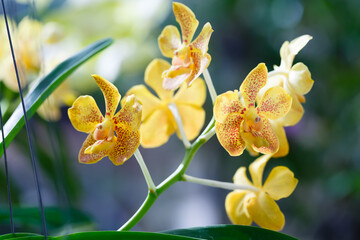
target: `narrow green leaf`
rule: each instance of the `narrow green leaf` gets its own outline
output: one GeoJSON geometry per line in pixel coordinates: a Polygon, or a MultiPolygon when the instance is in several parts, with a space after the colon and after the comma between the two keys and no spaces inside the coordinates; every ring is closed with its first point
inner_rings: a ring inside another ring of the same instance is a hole
{"type": "Polygon", "coordinates": [[[211,240],[228,240],[232,239],[243,240],[296,240],[296,238],[277,232],[257,227],[236,225],[218,225],[212,226],[199,228],[181,229],[167,231],[163,233],[185,236],[200,238],[211,240]]]}
{"type": "MultiPolygon", "coordinates": [[[[107,240],[117,240],[121,239],[128,240],[204,240],[202,239],[190,237],[173,235],[160,233],[142,232],[128,232],[106,231],[99,231],[97,232],[90,232],[76,233],[62,236],[54,237],[48,237],[49,240],[107,240]]],[[[3,238],[9,240],[13,239],[20,240],[42,240],[45,238],[42,236],[32,236],[28,235],[28,236],[13,238],[3,238]]]]}
{"type": "Polygon", "coordinates": [[[2,235],[0,236],[0,240],[16,239],[24,237],[36,236],[40,236],[40,235],[32,233],[16,233],[14,234],[8,234],[2,235]]]}
{"type": "MultiPolygon", "coordinates": [[[[47,75],[41,79],[30,89],[28,93],[24,99],[26,110],[29,119],[36,111],[39,107],[54,90],[73,72],[80,66],[96,54],[101,51],[107,47],[112,43],[112,39],[105,39],[96,42],[84,48],[83,50],[59,64],[56,68],[47,75]]],[[[20,130],[25,124],[22,107],[23,106],[19,105],[11,116],[6,123],[4,127],[4,131],[6,146],[8,146],[13,139],[20,130]]],[[[3,153],[3,148],[0,148],[0,158],[3,153]]]]}

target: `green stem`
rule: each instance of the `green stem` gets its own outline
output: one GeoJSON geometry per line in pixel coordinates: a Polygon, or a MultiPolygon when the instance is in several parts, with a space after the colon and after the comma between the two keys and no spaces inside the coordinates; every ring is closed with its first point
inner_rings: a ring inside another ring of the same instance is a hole
{"type": "Polygon", "coordinates": [[[154,189],[156,189],[155,193],[150,191],[147,197],[136,213],[121,227],[117,231],[127,231],[137,224],[147,212],[158,197],[171,186],[177,182],[183,180],[182,177],[185,173],[194,156],[197,151],[209,138],[204,138],[204,134],[205,135],[212,131],[214,127],[214,118],[212,118],[208,125],[203,132],[195,141],[186,151],[183,160],[177,169],[167,178],[154,189]]]}
{"type": "Polygon", "coordinates": [[[169,104],[168,107],[172,114],[177,124],[177,126],[179,130],[183,143],[186,149],[190,148],[191,145],[188,139],[187,138],[183,124],[177,107],[175,103],[173,103],[173,102],[169,104]]]}
{"type": "Polygon", "coordinates": [[[144,176],[150,192],[152,192],[156,194],[156,187],[152,179],[147,167],[139,150],[140,149],[136,149],[135,153],[134,154],[135,158],[136,158],[144,176]]]}
{"type": "Polygon", "coordinates": [[[212,101],[212,103],[215,103],[217,95],[216,91],[213,84],[212,80],[209,73],[208,69],[205,69],[203,73],[204,78],[208,88],[212,101]]]}

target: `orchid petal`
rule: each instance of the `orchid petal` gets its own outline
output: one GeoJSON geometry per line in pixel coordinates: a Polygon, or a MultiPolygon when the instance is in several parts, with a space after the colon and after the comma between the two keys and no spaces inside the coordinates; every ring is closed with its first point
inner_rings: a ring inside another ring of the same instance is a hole
{"type": "Polygon", "coordinates": [[[264,169],[266,165],[266,163],[270,160],[271,156],[270,154],[266,154],[268,155],[263,155],[257,158],[254,162],[250,164],[249,169],[253,184],[257,187],[260,188],[262,187],[262,180],[264,169]]]}
{"type": "Polygon", "coordinates": [[[217,137],[220,143],[228,152],[231,156],[238,156],[242,154],[245,147],[245,143],[241,136],[240,131],[240,127],[243,120],[242,116],[238,113],[232,113],[227,116],[223,122],[224,123],[217,122],[216,121],[215,126],[217,137]]]}
{"type": "Polygon", "coordinates": [[[257,133],[244,133],[243,135],[246,140],[250,138],[252,143],[252,147],[257,151],[264,154],[270,154],[274,153],[278,150],[279,146],[279,141],[276,135],[276,134],[272,128],[270,122],[266,118],[262,118],[261,120],[262,122],[261,127],[255,132],[257,133]]]}
{"type": "Polygon", "coordinates": [[[246,173],[246,168],[244,167],[240,167],[236,172],[233,177],[233,182],[238,185],[254,186],[249,180],[246,173]]]}
{"type": "Polygon", "coordinates": [[[285,223],[285,218],[279,207],[273,199],[264,192],[262,190],[255,199],[253,197],[248,205],[248,210],[250,215],[253,219],[255,223],[264,228],[277,231],[280,231],[283,227],[285,223]]]}
{"type": "Polygon", "coordinates": [[[113,117],[116,110],[121,97],[119,93],[117,88],[111,83],[98,75],[94,74],[92,76],[104,95],[106,107],[106,113],[105,117],[109,117],[111,118],[113,117]]]}
{"type": "Polygon", "coordinates": [[[180,34],[178,30],[175,26],[169,25],[163,29],[163,30],[158,38],[158,42],[161,53],[166,57],[172,58],[174,55],[174,51],[175,51],[181,47],[181,43],[180,34]]]}
{"type": "Polygon", "coordinates": [[[121,165],[128,159],[132,156],[140,144],[140,132],[138,131],[132,131],[130,126],[125,123],[115,124],[115,130],[117,137],[116,141],[113,147],[109,153],[108,155],[110,160],[112,161],[114,165],[121,165]]]}
{"type": "Polygon", "coordinates": [[[154,59],[147,67],[145,71],[145,83],[151,87],[157,94],[161,100],[166,100],[171,99],[173,95],[173,91],[169,91],[164,89],[162,85],[163,85],[163,80],[162,75],[164,71],[168,70],[171,66],[167,61],[160,59],[154,59]]]}
{"type": "Polygon", "coordinates": [[[209,54],[205,54],[205,56],[204,56],[199,52],[192,52],[191,55],[193,62],[192,70],[191,74],[186,80],[188,86],[190,86],[194,80],[198,78],[204,71],[209,65],[211,61],[211,57],[209,54]]]}
{"type": "Polygon", "coordinates": [[[229,91],[218,96],[217,97],[214,106],[214,116],[216,121],[222,123],[223,123],[226,118],[229,114],[237,112],[240,113],[244,111],[244,108],[241,103],[239,99],[238,92],[237,90],[233,91],[229,91]]]}
{"type": "Polygon", "coordinates": [[[295,57],[299,52],[312,38],[310,35],[303,35],[293,40],[289,43],[288,41],[285,41],[280,50],[281,62],[281,63],[280,67],[288,71],[291,67],[293,63],[293,61],[295,57]]]}
{"type": "Polygon", "coordinates": [[[298,180],[294,177],[294,173],[286,167],[282,166],[278,166],[278,167],[273,168],[264,184],[263,189],[267,194],[269,194],[272,199],[277,200],[290,196],[295,189],[298,182],[298,180]]]}
{"type": "Polygon", "coordinates": [[[72,107],[68,109],[68,115],[71,122],[75,129],[79,131],[88,133],[94,130],[98,124],[103,121],[103,117],[93,97],[89,96],[80,96],[74,102],[72,107]]]}
{"type": "Polygon", "coordinates": [[[313,86],[314,80],[312,80],[310,71],[309,70],[305,64],[301,63],[296,63],[291,69],[289,75],[289,81],[295,91],[297,95],[303,95],[309,92],[313,86]]]}
{"type": "Polygon", "coordinates": [[[181,85],[180,89],[177,92],[173,99],[173,100],[177,105],[184,104],[201,107],[204,103],[206,99],[206,86],[204,80],[200,78],[199,78],[191,85],[192,86],[188,88],[186,84],[181,85]]]}
{"type": "Polygon", "coordinates": [[[211,35],[213,31],[213,30],[210,23],[206,23],[198,36],[192,43],[193,46],[201,51],[204,56],[206,54],[208,50],[208,46],[211,35]]]}
{"type": "Polygon", "coordinates": [[[164,107],[165,108],[158,108],[144,121],[140,127],[141,137],[141,145],[145,148],[153,148],[158,147],[162,145],[167,142],[171,134],[175,133],[175,125],[176,125],[175,121],[172,117],[171,113],[169,109],[164,107]]]}
{"type": "Polygon", "coordinates": [[[288,84],[285,84],[284,87],[285,90],[289,93],[292,98],[292,104],[290,109],[288,113],[284,116],[283,117],[276,120],[278,122],[282,125],[286,127],[289,126],[293,126],[297,124],[301,119],[304,113],[304,109],[297,96],[293,89],[290,87],[288,87],[288,84]]]}
{"type": "Polygon", "coordinates": [[[126,123],[130,126],[131,130],[134,131],[138,130],[141,122],[142,108],[141,104],[139,103],[134,94],[131,95],[126,97],[122,107],[120,111],[117,113],[113,119],[114,123],[116,124],[125,122],[126,123]]]}
{"type": "Polygon", "coordinates": [[[163,83],[163,87],[165,90],[169,90],[173,91],[177,89],[180,85],[190,77],[192,73],[191,69],[188,67],[177,67],[171,66],[171,68],[163,73],[163,79],[164,77],[163,83]]]}
{"type": "Polygon", "coordinates": [[[283,127],[283,126],[276,121],[270,121],[271,123],[271,125],[279,140],[279,148],[277,152],[273,155],[273,158],[277,158],[285,156],[289,153],[289,145],[284,128],[283,127]]]}
{"type": "Polygon", "coordinates": [[[99,161],[106,156],[109,150],[110,149],[106,149],[97,153],[91,154],[86,154],[85,151],[87,149],[97,142],[96,141],[93,137],[93,133],[90,133],[84,142],[79,152],[79,154],[78,158],[80,163],[88,164],[92,164],[97,162],[99,161]]]}
{"type": "Polygon", "coordinates": [[[281,87],[273,87],[266,91],[257,108],[258,113],[263,116],[267,118],[272,120],[277,119],[286,115],[290,109],[292,103],[292,99],[290,95],[281,87]]]}
{"type": "Polygon", "coordinates": [[[190,43],[197,28],[199,23],[191,9],[186,6],[185,5],[180,3],[174,2],[173,5],[173,10],[176,20],[179,24],[181,28],[182,37],[183,43],[188,44],[190,43]]]}
{"type": "Polygon", "coordinates": [[[142,121],[143,121],[148,118],[153,111],[161,104],[161,101],[157,98],[143,85],[136,85],[129,89],[125,96],[122,100],[121,103],[123,107],[125,105],[126,97],[130,95],[134,94],[142,106],[142,121]]]}
{"type": "Polygon", "coordinates": [[[238,190],[239,191],[234,191],[230,193],[226,196],[225,205],[226,212],[232,223],[242,225],[249,225],[252,223],[252,219],[247,209],[249,203],[254,195],[249,193],[248,191],[238,190]]]}
{"type": "Polygon", "coordinates": [[[247,108],[251,107],[255,107],[255,101],[258,94],[261,88],[264,87],[267,81],[267,69],[265,64],[264,63],[260,63],[249,73],[241,85],[240,90],[241,93],[244,99],[245,105],[247,108]]]}
{"type": "MultiPolygon", "coordinates": [[[[182,120],[182,122],[186,136],[188,140],[192,140],[199,135],[200,131],[202,128],[204,124],[205,120],[205,111],[201,107],[193,106],[185,104],[178,104],[177,107],[182,120]]],[[[177,135],[181,140],[181,135],[179,131],[177,131],[177,135]]]]}

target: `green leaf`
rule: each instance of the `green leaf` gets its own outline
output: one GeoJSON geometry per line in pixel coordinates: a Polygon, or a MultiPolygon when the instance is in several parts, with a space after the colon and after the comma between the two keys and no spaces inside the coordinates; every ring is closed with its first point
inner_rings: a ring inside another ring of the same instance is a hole
{"type": "MultiPolygon", "coordinates": [[[[39,107],[54,90],[73,72],[80,66],[92,57],[99,52],[103,50],[107,47],[112,43],[112,39],[105,39],[96,42],[84,48],[83,50],[59,64],[56,68],[44,77],[39,80],[29,91],[24,100],[26,108],[27,116],[29,118],[34,114],[39,107]]],[[[25,123],[22,107],[20,103],[6,123],[4,127],[4,131],[6,147],[7,147],[24,125],[25,123]]],[[[0,158],[3,153],[3,148],[0,148],[0,158]]]]}
{"type": "Polygon", "coordinates": [[[36,236],[40,236],[40,235],[32,233],[17,233],[13,234],[8,234],[2,235],[0,236],[0,240],[11,239],[16,239],[24,237],[36,236]]]}
{"type": "MultiPolygon", "coordinates": [[[[90,232],[76,233],[62,236],[54,237],[48,237],[49,240],[107,240],[117,240],[121,239],[130,240],[202,240],[197,238],[181,236],[165,234],[161,233],[141,232],[127,232],[105,231],[99,231],[97,232],[90,232]]],[[[45,238],[42,236],[34,236],[28,235],[28,236],[13,238],[5,238],[3,239],[30,240],[42,240],[45,238]]]]}
{"type": "Polygon", "coordinates": [[[198,228],[182,229],[166,231],[165,233],[177,235],[193,237],[211,240],[228,240],[232,239],[245,240],[296,240],[296,238],[291,237],[281,233],[261,228],[257,227],[236,225],[217,225],[213,226],[198,228]]]}

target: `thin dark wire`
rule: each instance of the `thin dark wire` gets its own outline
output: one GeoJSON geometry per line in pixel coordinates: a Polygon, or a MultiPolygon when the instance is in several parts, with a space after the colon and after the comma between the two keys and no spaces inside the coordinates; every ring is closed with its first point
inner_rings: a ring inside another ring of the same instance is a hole
{"type": "Polygon", "coordinates": [[[0,121],[2,137],[2,141],[4,156],[5,169],[7,185],[8,200],[9,204],[10,217],[11,227],[11,231],[14,235],[15,232],[14,227],[13,217],[12,202],[11,196],[10,183],[8,169],[7,158],[5,142],[3,123],[2,113],[1,108],[1,103],[0,105],[0,121]]]}
{"type": "Polygon", "coordinates": [[[8,24],[7,16],[5,7],[4,0],[0,0],[2,1],[2,6],[6,25],[9,42],[14,66],[17,79],[20,97],[21,99],[22,107],[24,115],[25,123],[28,139],[31,156],[31,157],[33,168],[36,184],[38,195],[39,202],[42,218],[42,219],[44,234],[45,239],[47,240],[47,230],[44,211],[41,194],[40,185],[38,177],[37,169],[33,151],[32,143],[30,133],[28,121],[24,102],[18,71],[16,61],[13,47],[12,43],[11,36],[8,24]]]}

